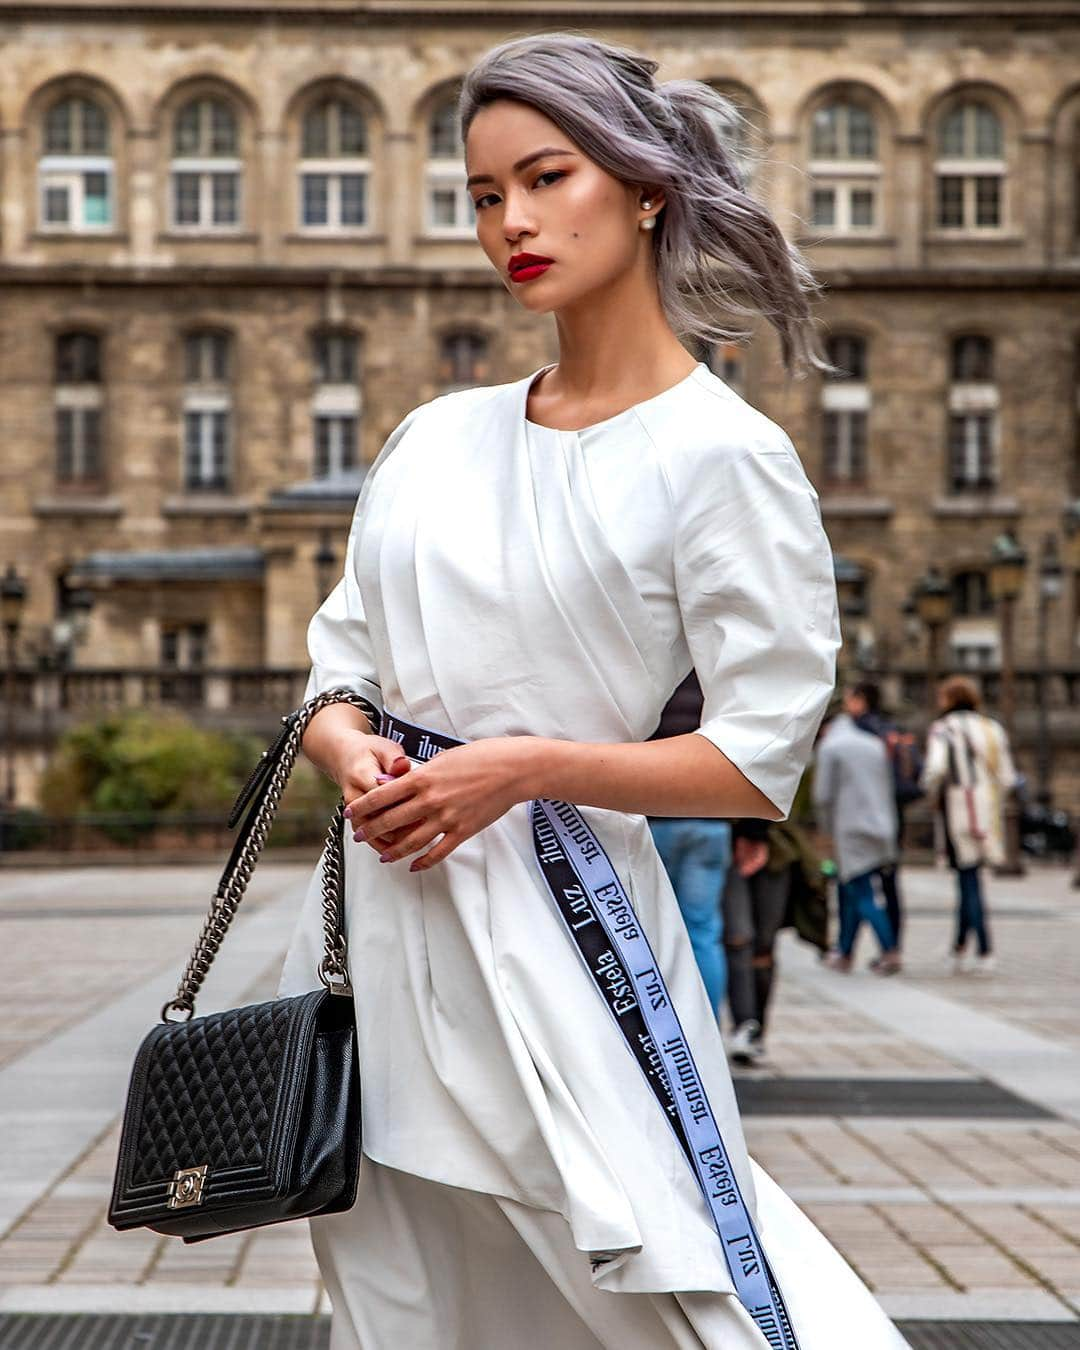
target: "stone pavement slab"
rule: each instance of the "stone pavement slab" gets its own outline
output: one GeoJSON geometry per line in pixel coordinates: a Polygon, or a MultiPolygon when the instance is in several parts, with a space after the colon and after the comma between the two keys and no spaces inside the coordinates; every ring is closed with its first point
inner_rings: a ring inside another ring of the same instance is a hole
{"type": "MultiPolygon", "coordinates": [[[[1067,878],[1040,874],[1016,883],[990,883],[1002,970],[987,981],[946,975],[938,957],[949,936],[951,876],[928,871],[906,874],[910,914],[904,975],[885,981],[863,974],[843,978],[823,969],[786,934],[767,1065],[744,1076],[802,1093],[808,1114],[749,1113],[744,1120],[751,1152],[845,1253],[894,1316],[949,1321],[960,1345],[1024,1345],[1016,1341],[963,1341],[974,1318],[996,1319],[1080,1331],[1080,1121],[1071,1116],[1071,1086],[1055,1082],[1046,1065],[1071,1066],[1080,1035],[1058,1034],[1059,1008],[1079,1013],[1080,925],[1067,878]],[[975,1100],[992,1088],[1052,1114],[1024,1119],[1015,1111],[957,1116],[937,1113],[934,1094],[956,1093],[959,1085],[975,1100]],[[862,1081],[864,1095],[901,1083],[907,1106],[889,1116],[857,1114],[828,1084],[840,1079],[862,1081]]],[[[328,1311],[304,1224],[285,1224],[190,1247],[144,1230],[118,1235],[104,1222],[127,1074],[135,1047],[173,986],[197,930],[216,872],[171,867],[147,876],[131,868],[121,877],[0,874],[0,986],[21,961],[33,967],[22,986],[23,1040],[9,1049],[0,1082],[20,1086],[23,1109],[43,1121],[62,1114],[67,1161],[51,1170],[33,1146],[26,1155],[38,1171],[7,1176],[9,1222],[0,1231],[0,1312],[182,1313],[187,1310],[233,1315],[238,1336],[249,1313],[328,1311]],[[50,1010],[47,990],[53,972],[64,980],[62,1008],[50,1010]],[[52,1082],[33,1088],[27,1065],[51,1066],[52,1082]],[[94,988],[88,1007],[68,991],[94,988]],[[84,1067],[99,1065],[98,1096],[84,1067]],[[91,1095],[82,1101],[68,1090],[77,1080],[91,1095]],[[2,935],[20,933],[19,956],[2,935]]],[[[308,867],[263,863],[256,873],[246,915],[252,940],[225,942],[220,961],[233,949],[236,963],[218,997],[221,1005],[271,996],[308,867]]],[[[10,1139],[27,1121],[16,1114],[0,1123],[10,1139]]]]}

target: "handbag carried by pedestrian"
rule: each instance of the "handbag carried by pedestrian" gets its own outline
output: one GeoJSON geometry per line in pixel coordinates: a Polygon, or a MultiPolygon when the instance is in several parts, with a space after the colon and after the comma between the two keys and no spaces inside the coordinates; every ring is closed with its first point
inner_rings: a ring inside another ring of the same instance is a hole
{"type": "Polygon", "coordinates": [[[283,718],[283,729],[262,755],[229,814],[230,828],[244,820],[175,996],[161,1010],[161,1022],[146,1035],[136,1055],[128,1090],[108,1220],[118,1231],[143,1226],[190,1243],[257,1226],[346,1210],[355,1202],[360,1163],[361,1129],[354,1001],[349,980],[344,922],[343,800],[339,799],[330,823],[322,860],[325,951],[317,972],[323,989],[194,1018],[195,999],[242,898],[313,715],[332,702],[347,702],[362,709],[375,726],[379,714],[372,704],[348,688],[323,691],[283,718]]]}

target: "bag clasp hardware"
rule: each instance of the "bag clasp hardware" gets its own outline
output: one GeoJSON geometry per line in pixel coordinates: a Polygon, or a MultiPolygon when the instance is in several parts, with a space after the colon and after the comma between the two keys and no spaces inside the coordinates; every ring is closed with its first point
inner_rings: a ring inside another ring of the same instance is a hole
{"type": "Polygon", "coordinates": [[[197,1205],[202,1202],[204,1182],[208,1171],[208,1163],[193,1167],[177,1169],[169,1185],[168,1208],[182,1208],[197,1205]]]}

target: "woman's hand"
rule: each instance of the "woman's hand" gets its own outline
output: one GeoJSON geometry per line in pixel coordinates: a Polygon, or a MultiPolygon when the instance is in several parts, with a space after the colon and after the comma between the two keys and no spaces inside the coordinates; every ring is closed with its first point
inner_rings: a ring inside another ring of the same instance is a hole
{"type": "MultiPolygon", "coordinates": [[[[347,802],[346,813],[356,830],[355,839],[372,844],[380,853],[380,861],[395,861],[428,845],[442,833],[443,838],[409,865],[412,872],[441,861],[457,846],[499,818],[516,803],[530,798],[527,784],[533,737],[488,737],[442,751],[424,764],[414,765],[389,781],[362,788],[362,794],[347,802]]],[[[400,760],[400,751],[395,742],[388,742],[400,760]]]]}

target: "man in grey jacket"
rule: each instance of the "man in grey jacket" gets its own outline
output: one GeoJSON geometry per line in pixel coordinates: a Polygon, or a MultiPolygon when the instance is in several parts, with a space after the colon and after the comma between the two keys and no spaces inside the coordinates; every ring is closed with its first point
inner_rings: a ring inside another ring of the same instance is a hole
{"type": "Polygon", "coordinates": [[[841,711],[830,721],[818,746],[814,771],[813,798],[820,826],[831,837],[838,874],[840,929],[837,951],[828,959],[833,970],[850,971],[856,935],[863,920],[870,924],[881,946],[881,957],[873,967],[879,974],[892,974],[901,968],[896,938],[885,912],[878,906],[873,879],[875,873],[896,859],[897,822],[893,777],[884,743],[876,736],[859,728],[850,715],[841,711]]]}

